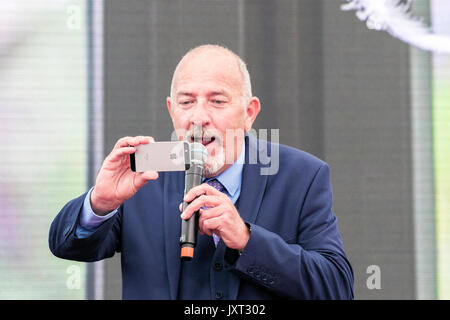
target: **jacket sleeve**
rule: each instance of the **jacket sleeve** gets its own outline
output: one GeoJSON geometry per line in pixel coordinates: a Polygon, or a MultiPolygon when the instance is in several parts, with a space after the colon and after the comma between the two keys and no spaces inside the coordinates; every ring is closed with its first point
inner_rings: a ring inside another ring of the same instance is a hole
{"type": "Polygon", "coordinates": [[[231,269],[244,277],[265,287],[280,296],[293,299],[353,299],[353,271],[350,264],[345,255],[340,235],[337,226],[337,219],[331,210],[332,200],[332,193],[328,166],[324,163],[317,172],[306,195],[300,214],[297,239],[287,242],[277,234],[254,224],[249,224],[251,228],[250,238],[241,255],[230,265],[231,269]]]}
{"type": "Polygon", "coordinates": [[[89,262],[98,261],[113,256],[115,253],[120,251],[120,231],[121,225],[122,205],[119,209],[117,214],[103,223],[91,234],[85,238],[78,238],[76,235],[76,229],[79,224],[80,214],[82,210],[83,203],[87,193],[81,196],[72,200],[65,205],[52,222],[49,233],[49,248],[54,255],[60,258],[79,261],[89,262]]]}

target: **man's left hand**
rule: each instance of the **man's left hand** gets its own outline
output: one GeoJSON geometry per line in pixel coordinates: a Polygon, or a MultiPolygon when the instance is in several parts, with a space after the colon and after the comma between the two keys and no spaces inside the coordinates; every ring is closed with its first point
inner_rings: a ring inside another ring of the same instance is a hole
{"type": "Polygon", "coordinates": [[[199,229],[202,234],[206,234],[212,236],[213,233],[220,237],[228,248],[235,249],[242,251],[246,245],[250,236],[250,232],[232,202],[226,194],[205,183],[191,189],[185,196],[183,200],[188,203],[192,201],[181,215],[182,219],[187,220],[192,216],[194,212],[199,211],[199,229]]]}

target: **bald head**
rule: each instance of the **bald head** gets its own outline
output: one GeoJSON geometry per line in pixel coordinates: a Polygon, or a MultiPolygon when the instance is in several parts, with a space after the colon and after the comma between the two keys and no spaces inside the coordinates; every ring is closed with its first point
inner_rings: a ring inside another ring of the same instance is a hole
{"type": "Polygon", "coordinates": [[[178,64],[174,72],[172,79],[170,97],[174,98],[177,88],[178,82],[181,78],[185,80],[187,75],[191,77],[216,69],[219,71],[227,70],[227,76],[241,88],[243,105],[245,106],[252,96],[250,77],[246,65],[239,56],[227,48],[217,45],[206,44],[208,45],[202,45],[192,49],[185,54],[178,64]]]}

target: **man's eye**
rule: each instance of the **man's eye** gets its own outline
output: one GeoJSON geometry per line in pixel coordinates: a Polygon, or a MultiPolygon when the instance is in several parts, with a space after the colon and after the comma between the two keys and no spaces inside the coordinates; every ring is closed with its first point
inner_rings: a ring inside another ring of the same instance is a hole
{"type": "Polygon", "coordinates": [[[190,100],[185,100],[187,101],[182,101],[178,103],[181,105],[186,106],[192,104],[192,101],[190,100]]]}
{"type": "Polygon", "coordinates": [[[221,100],[220,100],[215,99],[211,101],[216,105],[221,105],[225,104],[225,101],[221,100]]]}

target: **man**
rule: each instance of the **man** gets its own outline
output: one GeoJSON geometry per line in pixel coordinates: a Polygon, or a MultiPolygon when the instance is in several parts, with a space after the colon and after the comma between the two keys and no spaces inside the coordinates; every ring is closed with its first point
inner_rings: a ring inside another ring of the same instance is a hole
{"type": "Polygon", "coordinates": [[[332,194],[327,164],[303,151],[258,140],[251,135],[239,133],[249,131],[260,110],[260,100],[252,96],[248,72],[242,60],[228,49],[210,44],[195,48],[186,54],[177,66],[172,79],[171,95],[167,99],[167,106],[179,139],[192,140],[193,126],[201,126],[203,133],[202,141],[209,154],[204,171],[205,183],[192,189],[183,199],[184,173],[130,172],[128,158],[138,145],[153,142],[152,137],[127,137],[120,139],[105,160],[98,174],[95,186],[87,193],[69,202],[56,217],[50,229],[49,242],[51,251],[58,257],[82,261],[97,261],[121,252],[123,291],[123,298],[134,299],[265,299],[280,298],[303,299],[353,299],[353,272],[344,252],[335,217],[332,211],[332,194]],[[199,237],[193,261],[181,261],[179,240],[181,219],[187,219],[199,209],[199,237]],[[251,159],[251,155],[267,152],[272,162],[277,161],[278,172],[269,175],[260,173],[269,165],[251,159]],[[191,202],[180,217],[180,202],[191,202]],[[271,157],[271,149],[280,151],[271,157]]]}

